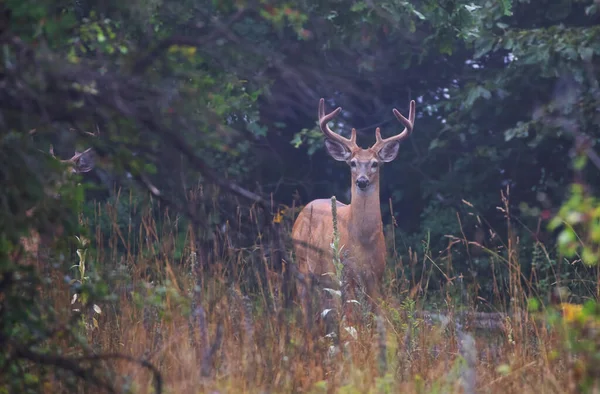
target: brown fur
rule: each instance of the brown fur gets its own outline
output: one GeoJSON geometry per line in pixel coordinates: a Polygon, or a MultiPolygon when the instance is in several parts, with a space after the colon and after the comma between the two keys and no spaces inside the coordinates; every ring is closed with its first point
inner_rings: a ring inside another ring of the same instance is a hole
{"type": "MultiPolygon", "coordinates": [[[[378,297],[386,263],[386,252],[379,198],[379,171],[383,163],[393,160],[397,154],[399,141],[411,135],[414,118],[414,100],[411,104],[410,120],[403,117],[398,111],[394,110],[394,114],[406,127],[403,133],[387,139],[382,140],[379,129],[376,130],[377,143],[369,149],[362,149],[356,145],[356,131],[352,129],[352,139],[346,139],[334,133],[328,128],[327,123],[340,112],[340,108],[325,116],[323,99],[320,100],[319,114],[321,129],[327,138],[326,146],[331,156],[338,161],[346,161],[351,167],[351,204],[337,203],[337,213],[340,242],[340,255],[342,262],[348,270],[348,283],[353,289],[358,282],[362,283],[372,302],[378,297]],[[359,188],[357,182],[359,178],[368,181],[368,185],[364,190],[359,188]]],[[[298,271],[306,278],[311,276],[317,279],[322,286],[336,289],[340,287],[330,276],[335,273],[331,244],[333,239],[333,220],[330,199],[319,199],[311,202],[305,206],[294,223],[292,234],[298,271]]]]}

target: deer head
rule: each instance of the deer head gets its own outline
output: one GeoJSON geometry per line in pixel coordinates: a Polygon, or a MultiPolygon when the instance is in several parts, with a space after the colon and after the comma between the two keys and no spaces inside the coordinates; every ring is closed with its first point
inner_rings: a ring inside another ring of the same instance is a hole
{"type": "Polygon", "coordinates": [[[409,137],[413,130],[415,115],[415,100],[410,101],[409,119],[405,118],[398,110],[393,109],[394,116],[406,127],[400,134],[385,139],[381,137],[380,127],[376,129],[376,141],[374,145],[367,149],[360,148],[356,143],[356,128],[352,129],[350,140],[333,132],[327,124],[341,112],[342,108],[338,108],[326,115],[322,97],[319,104],[319,121],[320,129],[326,135],[325,145],[328,152],[335,160],[347,162],[351,169],[352,183],[359,193],[369,193],[377,188],[379,180],[379,170],[382,164],[393,161],[398,155],[400,142],[409,137]]]}
{"type": "MultiPolygon", "coordinates": [[[[70,173],[86,173],[90,171],[94,168],[95,164],[94,159],[94,154],[92,148],[89,148],[82,152],[75,152],[74,156],[69,159],[64,160],[60,160],[60,162],[67,165],[70,173]]],[[[50,154],[56,159],[52,146],[50,149],[50,154]]]]}

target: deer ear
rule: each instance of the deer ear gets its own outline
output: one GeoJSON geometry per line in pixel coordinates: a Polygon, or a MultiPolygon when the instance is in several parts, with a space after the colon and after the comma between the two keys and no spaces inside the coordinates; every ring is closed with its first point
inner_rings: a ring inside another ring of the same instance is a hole
{"type": "Polygon", "coordinates": [[[328,152],[335,160],[340,161],[346,161],[350,158],[351,154],[350,150],[344,145],[339,142],[333,140],[325,139],[325,145],[328,152]]]}
{"type": "Polygon", "coordinates": [[[377,152],[379,159],[383,162],[390,162],[394,160],[398,155],[400,143],[396,141],[393,141],[384,145],[383,145],[381,149],[377,152]]]}

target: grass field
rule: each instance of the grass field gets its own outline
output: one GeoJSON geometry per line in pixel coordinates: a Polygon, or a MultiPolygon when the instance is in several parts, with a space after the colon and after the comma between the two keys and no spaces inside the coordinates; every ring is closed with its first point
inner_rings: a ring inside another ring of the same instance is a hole
{"type": "MultiPolygon", "coordinates": [[[[74,257],[73,277],[83,282],[95,280],[95,274],[100,272],[108,283],[114,301],[99,304],[85,313],[81,331],[95,353],[118,353],[150,361],[161,373],[164,393],[286,393],[291,392],[322,393],[551,393],[580,392],[580,384],[590,375],[589,359],[568,347],[568,337],[580,333],[550,309],[534,313],[528,311],[526,294],[531,283],[521,277],[514,239],[504,244],[499,252],[489,252],[505,273],[510,286],[498,283],[498,289],[508,303],[489,303],[488,314],[475,309],[483,303],[472,296],[460,277],[449,278],[443,291],[431,295],[425,289],[432,270],[445,271],[451,263],[445,256],[434,258],[428,252],[392,257],[394,265],[405,267],[405,275],[388,273],[379,317],[371,315],[360,305],[356,305],[357,322],[340,324],[339,346],[335,348],[333,339],[324,336],[321,317],[324,307],[317,302],[308,311],[300,308],[297,298],[286,308],[282,276],[269,268],[269,246],[258,240],[252,247],[237,248],[226,230],[201,248],[194,240],[193,231],[176,217],[165,213],[157,223],[150,211],[142,215],[141,226],[118,226],[119,215],[115,204],[96,206],[94,223],[109,222],[112,230],[108,233],[91,228],[95,238],[83,248],[87,252],[74,257]],[[425,267],[418,276],[414,272],[419,266],[425,267]]],[[[136,393],[153,393],[156,382],[151,370],[141,365],[124,360],[104,363],[114,370],[113,380],[136,393]]],[[[43,292],[65,319],[80,305],[59,270],[47,274],[54,278],[43,292]]],[[[63,384],[58,377],[47,385],[49,392],[60,392],[63,384]]],[[[74,347],[72,343],[60,342],[66,353],[74,347]]],[[[598,392],[598,386],[591,385],[590,392],[598,392]]]]}

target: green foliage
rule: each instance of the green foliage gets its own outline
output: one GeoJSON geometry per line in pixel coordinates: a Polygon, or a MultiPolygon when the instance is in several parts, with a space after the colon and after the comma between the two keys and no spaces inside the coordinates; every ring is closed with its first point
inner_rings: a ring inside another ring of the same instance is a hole
{"type": "Polygon", "coordinates": [[[292,27],[300,39],[306,39],[310,37],[310,32],[303,27],[309,17],[305,13],[296,9],[292,8],[292,3],[289,4],[285,3],[283,4],[274,6],[272,5],[266,5],[260,12],[261,16],[266,20],[272,23],[274,27],[280,31],[285,25],[292,27]]]}
{"type": "Polygon", "coordinates": [[[589,195],[584,190],[583,184],[573,184],[571,188],[568,198],[561,207],[556,217],[549,223],[549,227],[554,230],[564,225],[558,237],[558,244],[560,252],[570,259],[577,255],[585,264],[592,265],[597,265],[600,251],[598,249],[600,245],[600,204],[597,198],[589,195]]]}
{"type": "Polygon", "coordinates": [[[82,22],[74,32],[73,38],[69,40],[68,60],[74,63],[80,62],[81,58],[95,54],[101,53],[113,60],[117,67],[122,61],[119,56],[126,55],[129,51],[130,43],[117,22],[113,21],[109,18],[99,19],[95,12],[92,12],[88,18],[84,18],[82,22]]]}
{"type": "MultiPolygon", "coordinates": [[[[573,135],[589,136],[590,147],[598,142],[598,63],[600,56],[600,30],[595,23],[599,5],[593,1],[466,1],[402,0],[294,3],[282,0],[265,2],[164,0],[124,2],[7,0],[1,6],[11,11],[7,26],[1,25],[4,41],[0,64],[1,79],[0,182],[7,186],[0,191],[0,272],[2,308],[1,347],[56,352],[48,343],[58,314],[41,299],[35,287],[69,276],[65,284],[82,304],[78,321],[89,324],[90,309],[111,297],[91,255],[106,245],[75,245],[73,236],[86,237],[77,217],[83,208],[88,227],[102,234],[127,234],[127,238],[169,209],[188,215],[180,221],[192,225],[200,244],[216,242],[241,216],[248,220],[251,205],[224,194],[229,191],[260,193],[287,204],[300,188],[303,200],[346,192],[348,182],[327,157],[313,154],[323,147],[322,134],[314,127],[316,98],[323,96],[346,108],[338,126],[347,131],[352,125],[372,132],[372,124],[386,127],[391,108],[404,106],[406,97],[419,99],[416,129],[396,162],[387,166],[382,195],[390,197],[399,219],[398,244],[432,257],[430,251],[447,251],[450,235],[466,234],[449,252],[455,273],[477,272],[476,285],[492,293],[492,264],[503,258],[502,251],[492,258],[469,256],[466,239],[478,229],[484,231],[486,246],[498,240],[490,235],[505,225],[507,213],[497,209],[500,191],[510,185],[511,203],[519,206],[508,219],[522,222],[517,235],[524,269],[540,275],[540,290],[548,290],[554,280],[573,281],[581,273],[569,261],[557,257],[550,244],[545,254],[530,232],[566,195],[566,201],[549,227],[558,231],[558,252],[595,266],[600,256],[600,206],[592,191],[571,183],[569,148],[573,135]],[[104,167],[103,189],[109,196],[114,190],[131,191],[131,205],[112,194],[104,207],[112,210],[110,219],[96,213],[87,190],[76,185],[80,178],[66,179],[60,162],[44,153],[51,142],[59,153],[72,154],[75,147],[94,147],[104,167]],[[61,275],[52,278],[16,262],[20,238],[32,230],[47,233],[60,226],[65,227],[50,260],[61,275]],[[132,183],[143,185],[162,205],[155,209],[132,183]],[[306,176],[309,155],[314,171],[306,176]],[[33,217],[26,214],[33,206],[38,207],[33,217]],[[84,133],[98,130],[97,139],[84,133]]],[[[41,387],[46,369],[39,373],[13,354],[0,356],[1,382],[11,382],[10,391],[33,391],[41,387]]],[[[150,298],[139,298],[163,311],[168,298],[188,309],[172,283],[152,289],[150,298]]],[[[162,245],[159,237],[148,241],[146,250],[129,250],[125,240],[113,248],[124,256],[150,258],[162,245]]],[[[254,236],[239,227],[230,247],[256,249],[254,236]]],[[[592,183],[597,177],[585,165],[584,155],[576,154],[573,167],[592,183]]],[[[79,322],[64,329],[77,339],[77,353],[87,348],[79,322]]],[[[177,234],[172,260],[183,260],[187,234],[177,234]]],[[[393,316],[400,330],[412,333],[418,325],[393,316]]],[[[380,379],[380,391],[391,390],[386,378],[380,379]]],[[[415,305],[403,304],[402,309],[411,316],[415,305]]]]}
{"type": "Polygon", "coordinates": [[[317,150],[322,148],[323,144],[323,135],[321,131],[316,129],[306,129],[306,128],[295,134],[292,140],[290,143],[296,148],[298,148],[303,145],[307,145],[307,154],[310,156],[314,154],[317,150]]]}
{"type": "Polygon", "coordinates": [[[574,383],[579,391],[585,393],[592,393],[598,382],[599,371],[597,362],[600,352],[598,329],[600,325],[600,306],[596,300],[588,300],[583,305],[564,302],[554,305],[541,312],[541,303],[536,298],[530,298],[527,303],[530,311],[536,313],[546,321],[549,328],[557,334],[560,341],[560,348],[553,350],[550,354],[551,361],[568,355],[568,366],[573,372],[574,383]]]}

